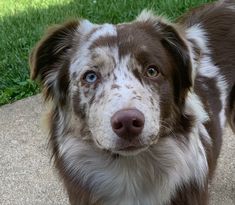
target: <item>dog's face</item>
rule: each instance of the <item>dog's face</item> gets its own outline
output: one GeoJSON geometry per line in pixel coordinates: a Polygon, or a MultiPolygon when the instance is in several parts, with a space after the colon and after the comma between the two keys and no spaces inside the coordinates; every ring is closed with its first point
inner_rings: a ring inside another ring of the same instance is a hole
{"type": "Polygon", "coordinates": [[[191,69],[190,56],[186,44],[175,28],[147,13],[143,13],[135,22],[116,25],[107,24],[95,25],[85,20],[78,22],[71,22],[55,29],[40,42],[33,52],[30,60],[33,78],[39,77],[43,85],[47,97],[51,97],[56,107],[62,110],[66,110],[63,115],[71,120],[68,126],[78,138],[84,141],[88,139],[99,148],[124,155],[135,154],[146,149],[158,140],[165,132],[170,131],[170,127],[177,124],[177,114],[183,105],[187,92],[191,85],[191,69]]]}

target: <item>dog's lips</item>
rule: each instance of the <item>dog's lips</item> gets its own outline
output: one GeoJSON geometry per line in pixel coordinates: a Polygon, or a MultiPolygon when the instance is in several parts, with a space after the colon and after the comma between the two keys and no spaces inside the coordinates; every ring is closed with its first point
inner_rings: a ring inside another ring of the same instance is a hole
{"type": "Polygon", "coordinates": [[[116,150],[123,151],[121,150],[129,151],[139,149],[144,147],[147,146],[143,143],[141,141],[139,138],[135,138],[135,139],[128,140],[120,139],[117,141],[116,148],[116,150]]]}
{"type": "Polygon", "coordinates": [[[134,140],[133,142],[129,142],[123,141],[119,144],[118,144],[116,148],[112,150],[115,153],[117,153],[121,155],[135,155],[147,149],[148,147],[148,145],[140,143],[141,142],[137,141],[134,140]]]}
{"type": "Polygon", "coordinates": [[[144,148],[145,147],[147,146],[139,145],[140,146],[134,145],[130,145],[128,146],[119,148],[119,149],[116,150],[121,151],[133,151],[144,148]]]}
{"type": "Polygon", "coordinates": [[[147,146],[128,146],[124,148],[120,148],[118,149],[112,150],[112,152],[123,156],[131,156],[136,155],[144,151],[149,147],[147,146]]]}

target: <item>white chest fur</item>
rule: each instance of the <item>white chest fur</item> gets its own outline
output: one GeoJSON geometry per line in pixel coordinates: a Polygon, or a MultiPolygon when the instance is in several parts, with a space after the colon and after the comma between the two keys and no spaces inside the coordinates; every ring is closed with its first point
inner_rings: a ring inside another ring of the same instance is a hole
{"type": "Polygon", "coordinates": [[[193,179],[197,183],[202,186],[208,171],[208,168],[205,151],[199,137],[199,132],[202,128],[201,125],[193,129],[189,137],[188,143],[184,146],[172,137],[161,139],[147,151],[143,152],[136,156],[112,158],[110,154],[95,150],[74,138],[67,139],[63,144],[61,154],[65,161],[67,170],[74,179],[78,178],[88,187],[91,192],[91,197],[93,202],[102,200],[105,205],[138,205],[163,205],[172,198],[178,186],[193,179]]]}

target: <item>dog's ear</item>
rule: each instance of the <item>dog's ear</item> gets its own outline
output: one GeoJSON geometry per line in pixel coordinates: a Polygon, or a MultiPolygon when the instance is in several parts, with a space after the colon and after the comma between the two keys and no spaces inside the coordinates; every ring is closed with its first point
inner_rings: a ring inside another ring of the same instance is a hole
{"type": "Polygon", "coordinates": [[[49,30],[45,36],[36,46],[31,53],[29,60],[31,71],[31,77],[33,80],[38,79],[42,85],[43,89],[44,89],[45,99],[51,98],[56,99],[60,102],[64,103],[66,99],[67,91],[69,84],[69,70],[68,68],[70,63],[69,58],[70,52],[73,46],[79,25],[79,21],[72,21],[63,25],[55,27],[49,30]]]}
{"type": "Polygon", "coordinates": [[[175,103],[178,105],[183,105],[187,94],[191,87],[193,83],[192,82],[192,64],[188,47],[187,46],[184,39],[180,35],[178,31],[172,25],[162,24],[162,33],[163,37],[161,41],[163,45],[167,50],[172,57],[173,59],[173,78],[172,80],[174,88],[174,93],[175,103]]]}

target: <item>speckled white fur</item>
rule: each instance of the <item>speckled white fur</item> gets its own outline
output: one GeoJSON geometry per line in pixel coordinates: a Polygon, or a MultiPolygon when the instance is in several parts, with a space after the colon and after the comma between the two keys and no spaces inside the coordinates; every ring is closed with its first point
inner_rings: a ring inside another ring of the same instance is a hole
{"type": "Polygon", "coordinates": [[[116,59],[116,68],[113,74],[117,76],[117,79],[112,81],[107,82],[101,89],[103,89],[99,92],[106,91],[106,94],[100,103],[94,103],[90,109],[89,114],[89,123],[91,131],[93,135],[102,147],[106,149],[111,150],[115,148],[119,137],[114,133],[112,129],[110,120],[113,114],[118,111],[122,109],[135,108],[139,110],[143,113],[151,113],[151,115],[145,115],[145,123],[144,128],[141,135],[139,138],[144,144],[148,144],[151,139],[149,138],[154,135],[156,136],[159,130],[159,122],[160,110],[158,109],[159,105],[159,101],[155,100],[156,109],[151,109],[150,98],[151,94],[148,90],[144,88],[141,84],[127,68],[127,66],[130,60],[130,56],[126,56],[118,62],[118,59],[116,59]],[[111,89],[112,84],[120,85],[119,89],[111,89]],[[137,96],[141,96],[141,100],[132,99],[137,96]],[[137,94],[133,94],[134,90],[137,94]]]}

